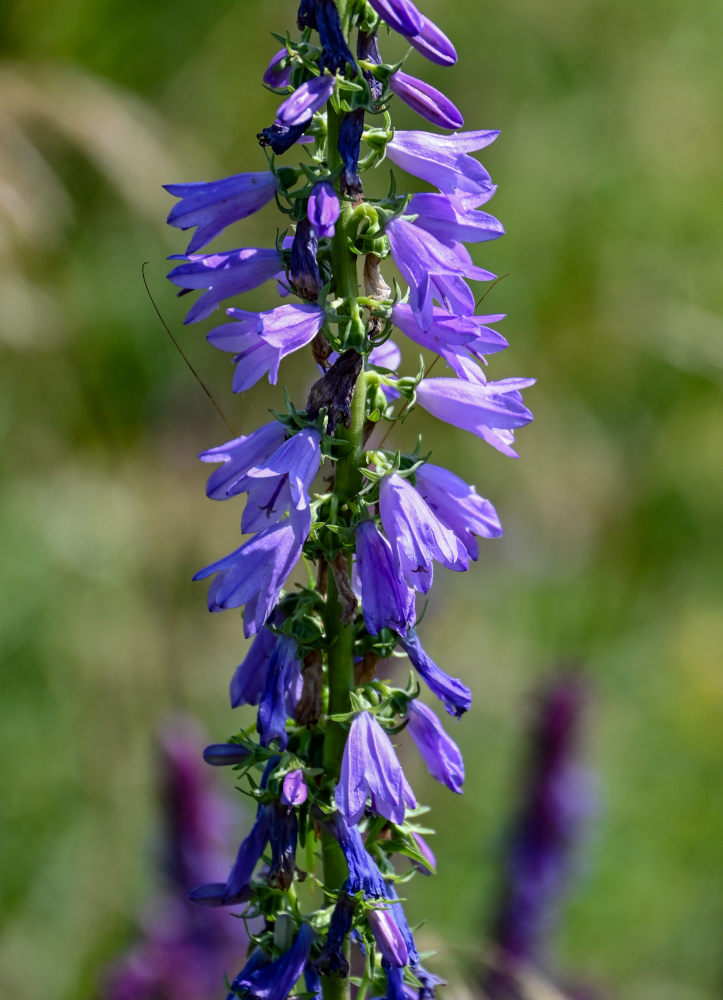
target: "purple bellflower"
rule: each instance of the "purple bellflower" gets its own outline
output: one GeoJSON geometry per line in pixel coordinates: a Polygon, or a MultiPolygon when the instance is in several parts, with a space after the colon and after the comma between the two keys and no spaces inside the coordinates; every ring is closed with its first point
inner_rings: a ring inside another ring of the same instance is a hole
{"type": "Polygon", "coordinates": [[[461,753],[456,743],[447,735],[434,712],[427,706],[417,700],[408,703],[408,724],[407,729],[433,777],[456,793],[461,795],[464,779],[464,766],[461,753]]]}
{"type": "Polygon", "coordinates": [[[273,198],[277,188],[277,178],[269,171],[263,172],[238,174],[218,181],[206,183],[202,182],[164,185],[165,190],[172,195],[181,199],[171,210],[167,219],[167,223],[183,230],[198,227],[187,248],[187,254],[199,250],[229,225],[249,216],[261,208],[273,198]]]}
{"type": "Polygon", "coordinates": [[[288,806],[297,806],[302,804],[307,800],[308,791],[302,770],[296,770],[288,773],[283,780],[281,797],[281,801],[288,806]]]}
{"type": "Polygon", "coordinates": [[[276,276],[282,268],[281,258],[277,250],[246,248],[222,253],[189,256],[186,262],[174,268],[167,276],[170,281],[185,290],[206,289],[192,307],[184,320],[185,325],[196,322],[209,316],[223,300],[255,288],[276,276]]]}
{"type": "Polygon", "coordinates": [[[474,312],[475,298],[464,281],[464,277],[479,281],[487,281],[496,277],[492,273],[474,265],[466,249],[460,243],[450,247],[403,218],[392,218],[385,227],[394,261],[410,287],[410,305],[422,327],[427,330],[433,321],[433,297],[451,311],[469,314],[474,312]]]}
{"type": "Polygon", "coordinates": [[[241,436],[231,441],[200,453],[199,458],[206,463],[222,463],[219,468],[212,472],[207,482],[206,493],[209,498],[223,500],[234,494],[234,485],[246,475],[250,469],[264,462],[284,441],[284,428],[276,421],[272,421],[246,436],[241,436]]]}
{"type": "Polygon", "coordinates": [[[343,887],[343,891],[352,897],[361,891],[366,899],[373,898],[377,899],[386,897],[386,887],[382,876],[376,864],[366,849],[358,827],[353,825],[349,826],[341,813],[335,813],[330,822],[331,831],[338,841],[348,867],[348,877],[343,887]]]}
{"type": "Polygon", "coordinates": [[[338,807],[348,824],[356,824],[364,813],[368,796],[371,800],[371,807],[374,812],[399,825],[404,821],[406,807],[415,808],[416,800],[397,758],[389,738],[377,720],[367,711],[356,714],[352,722],[342,760],[340,781],[336,788],[335,796],[338,807]]]}
{"type": "Polygon", "coordinates": [[[476,207],[491,197],[495,189],[488,173],[480,163],[467,154],[484,148],[497,138],[499,131],[481,130],[457,133],[447,136],[420,131],[396,131],[392,140],[386,145],[386,153],[390,160],[411,174],[432,184],[442,192],[453,196],[465,205],[476,207]]]}
{"type": "Polygon", "coordinates": [[[278,65],[289,55],[288,50],[284,47],[274,54],[269,62],[266,70],[263,75],[263,83],[274,89],[282,89],[288,86],[290,82],[292,68],[290,64],[285,67],[278,65]]]}
{"type": "Polygon", "coordinates": [[[334,236],[335,230],[335,224],[340,214],[340,203],[332,185],[327,180],[316,184],[312,190],[307,206],[307,215],[317,237],[322,238],[328,238],[334,236]]]}
{"type": "Polygon", "coordinates": [[[519,390],[534,383],[534,379],[509,379],[485,383],[457,378],[422,379],[416,391],[417,402],[425,409],[437,418],[484,438],[486,429],[497,429],[508,430],[524,426],[533,419],[531,412],[525,407],[519,390]]]}
{"type": "Polygon", "coordinates": [[[242,517],[241,528],[244,533],[251,533],[279,520],[288,511],[297,540],[302,544],[308,536],[311,522],[309,487],[318,472],[321,459],[320,432],[311,427],[298,432],[288,439],[260,465],[250,469],[245,479],[233,487],[234,492],[248,491],[248,500],[242,517]]]}
{"type": "Polygon", "coordinates": [[[471,707],[471,691],[458,679],[452,678],[439,668],[424,650],[415,631],[411,628],[406,636],[400,635],[400,642],[410,660],[431,691],[441,700],[450,714],[458,718],[471,707]]]}
{"type": "Polygon", "coordinates": [[[230,695],[231,707],[236,708],[243,704],[258,705],[263,692],[268,668],[268,662],[278,637],[266,627],[262,627],[255,637],[245,658],[235,671],[230,684],[230,695]]]}
{"type": "Polygon", "coordinates": [[[487,538],[497,538],[502,536],[503,530],[497,514],[492,504],[477,494],[475,488],[444,468],[426,462],[416,473],[417,489],[429,506],[437,515],[458,537],[473,560],[478,559],[478,546],[474,536],[478,535],[487,538]]]}
{"type": "Polygon", "coordinates": [[[362,606],[366,628],[373,635],[378,635],[383,628],[390,628],[404,635],[415,622],[414,591],[409,587],[398,569],[390,543],[379,531],[370,519],[359,524],[356,529],[356,564],[361,586],[362,606]]]}
{"type": "Polygon", "coordinates": [[[257,728],[262,746],[269,746],[272,740],[277,739],[282,749],[285,749],[288,741],[286,731],[286,694],[300,674],[300,666],[296,640],[288,636],[279,636],[269,657],[263,692],[260,699],[257,722],[257,728]]]}
{"type": "Polygon", "coordinates": [[[418,33],[406,36],[408,42],[430,61],[443,66],[450,66],[457,62],[457,53],[454,46],[450,40],[435,23],[422,14],[422,28],[418,33]]]}
{"type": "Polygon", "coordinates": [[[457,571],[465,571],[468,567],[468,558],[466,550],[454,533],[440,521],[411,484],[395,473],[381,480],[379,492],[379,508],[386,536],[392,540],[392,546],[401,572],[409,586],[423,593],[427,593],[431,587],[433,576],[433,563],[435,559],[448,568],[457,571]]]}
{"type": "Polygon", "coordinates": [[[321,307],[305,303],[301,304],[285,304],[263,312],[254,313],[239,309],[230,309],[226,311],[234,321],[215,328],[206,336],[209,342],[218,349],[234,353],[236,365],[233,382],[233,391],[238,392],[246,391],[268,372],[270,384],[276,384],[280,362],[283,358],[310,343],[322,327],[325,319],[325,313],[321,307]]]}
{"type": "Polygon", "coordinates": [[[406,36],[414,35],[420,32],[423,26],[423,17],[411,0],[369,0],[369,4],[379,16],[383,20],[394,30],[406,36]]]}
{"type": "Polygon", "coordinates": [[[489,214],[466,207],[454,199],[441,194],[425,193],[417,193],[410,199],[406,214],[418,214],[414,224],[432,235],[446,245],[451,246],[458,242],[482,242],[492,240],[504,235],[504,229],[500,222],[489,214]]]}
{"type": "Polygon", "coordinates": [[[409,964],[409,953],[403,936],[395,920],[390,908],[379,907],[367,911],[368,920],[378,948],[382,956],[390,966],[399,968],[409,964]]]}
{"type": "Polygon", "coordinates": [[[200,580],[216,574],[209,589],[208,606],[210,611],[215,612],[244,605],[244,634],[248,637],[257,633],[265,623],[275,606],[284,583],[299,558],[302,547],[295,536],[293,528],[288,521],[283,521],[260,532],[233,552],[198,572],[193,579],[200,580]]]}
{"type": "Polygon", "coordinates": [[[392,915],[405,943],[411,966],[416,966],[419,960],[419,956],[413,936],[407,922],[405,914],[394,885],[393,881],[389,880],[385,882],[387,896],[392,902],[389,908],[392,915]]]}
{"type": "Polygon", "coordinates": [[[280,105],[277,112],[277,119],[280,124],[290,127],[297,126],[308,123],[315,112],[321,109],[328,101],[336,86],[336,77],[328,74],[323,74],[300,85],[295,92],[280,105]]]}
{"type": "Polygon", "coordinates": [[[258,960],[254,963],[254,955],[232,983],[228,1000],[234,1000],[238,996],[243,996],[247,1000],[285,1000],[304,971],[315,935],[313,928],[304,922],[300,927],[290,949],[276,960],[260,966],[258,960]]]}
{"type": "Polygon", "coordinates": [[[487,326],[487,322],[495,322],[505,317],[498,314],[493,316],[458,316],[434,306],[431,325],[425,331],[420,327],[410,305],[397,302],[392,311],[392,321],[412,341],[442,357],[458,376],[463,377],[467,374],[462,360],[471,356],[479,357],[499,351],[509,346],[506,339],[496,331],[487,326]]]}
{"type": "Polygon", "coordinates": [[[427,120],[441,128],[452,129],[459,128],[464,124],[464,120],[458,108],[441,92],[426,82],[399,70],[390,78],[389,85],[391,91],[395,94],[411,108],[427,120]]]}

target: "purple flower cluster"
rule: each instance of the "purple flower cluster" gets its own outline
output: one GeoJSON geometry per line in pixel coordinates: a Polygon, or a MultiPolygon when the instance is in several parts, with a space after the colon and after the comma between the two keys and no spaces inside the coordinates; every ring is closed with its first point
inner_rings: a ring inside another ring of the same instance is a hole
{"type": "MultiPolygon", "coordinates": [[[[209,611],[243,608],[243,632],[253,642],[230,680],[231,705],[257,705],[257,742],[245,730],[232,742],[206,748],[208,764],[238,768],[242,777],[263,768],[260,782],[249,777],[257,814],[225,882],[203,881],[190,896],[204,907],[255,905],[278,930],[287,918],[295,930],[282,944],[268,930],[232,984],[232,995],[284,1000],[303,972],[309,991],[317,993],[319,976],[348,975],[348,939],[360,940],[372,983],[384,975],[388,998],[431,997],[437,980],[423,969],[395,887],[398,878],[389,855],[397,851],[427,874],[435,860],[414,824],[415,797],[391,740],[400,734],[415,745],[431,776],[459,795],[465,770],[459,749],[413,683],[401,690],[376,680],[376,665],[400,647],[430,691],[456,720],[472,705],[469,687],[434,664],[417,637],[416,595],[431,591],[435,564],[462,573],[479,557],[478,539],[497,539],[503,532],[493,505],[458,475],[422,457],[373,446],[373,426],[416,405],[513,456],[514,432],[533,419],[521,396],[533,379],[486,379],[486,357],[508,347],[496,326],[503,314],[478,314],[470,282],[489,282],[496,276],[473,260],[466,244],[483,244],[504,234],[500,222],[481,208],[496,191],[487,172],[472,155],[497,138],[493,131],[436,132],[366,130],[365,113],[380,114],[400,99],[439,129],[463,127],[460,110],[438,89],[381,59],[376,21],[368,9],[359,29],[355,57],[334,0],[301,0],[296,21],[304,36],[274,54],[262,79],[281,99],[274,122],[258,134],[269,169],[208,183],[167,186],[178,199],[168,222],[195,231],[185,254],[168,275],[181,293],[200,292],[184,322],[201,322],[223,304],[227,319],[206,334],[211,345],[233,355],[232,391],[243,394],[265,376],[275,386],[283,359],[307,347],[320,373],[302,410],[290,403],[259,428],[200,454],[213,466],[206,495],[219,501],[244,496],[239,547],[197,572],[195,580],[210,578],[209,611]],[[347,877],[324,886],[330,905],[309,923],[271,890],[286,890],[300,877],[295,850],[310,837],[322,837],[326,867],[331,838],[346,860],[347,877]],[[284,208],[291,227],[273,246],[197,253],[223,231],[275,199],[284,208]],[[360,174],[385,157],[436,190],[366,199],[360,174]],[[401,352],[388,337],[393,328],[448,364],[446,377],[400,377],[401,352]],[[269,282],[285,301],[259,312],[244,308],[237,297],[269,282]],[[313,145],[313,156],[302,167],[278,166],[277,159],[303,138],[313,145]],[[386,258],[395,264],[409,288],[394,296],[381,273],[386,258]],[[287,585],[300,558],[309,572],[307,584],[287,585]],[[359,295],[358,259],[364,262],[364,295],[359,295]],[[326,932],[319,941],[311,925],[326,932]]],[[[419,54],[442,67],[458,58],[450,39],[409,0],[368,0],[380,23],[401,34],[419,54]]]]}

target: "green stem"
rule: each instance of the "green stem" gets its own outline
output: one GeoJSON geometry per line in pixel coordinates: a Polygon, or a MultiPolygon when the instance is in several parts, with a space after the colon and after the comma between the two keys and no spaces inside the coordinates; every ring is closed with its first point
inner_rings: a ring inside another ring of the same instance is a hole
{"type": "MultiPolygon", "coordinates": [[[[341,623],[342,611],[333,574],[328,574],[326,616],[328,687],[328,715],[348,713],[350,706],[350,693],[354,686],[353,665],[354,628],[341,623]]],[[[350,444],[348,455],[336,463],[334,489],[340,512],[346,503],[357,495],[362,484],[359,463],[363,445],[366,387],[363,373],[355,385],[350,427],[338,429],[337,436],[350,444]]],[[[332,254],[336,295],[348,301],[353,315],[359,315],[357,258],[349,249],[352,208],[348,201],[343,201],[332,244],[332,254]]],[[[339,889],[348,877],[348,868],[339,844],[333,836],[325,832],[322,836],[323,883],[331,891],[339,889]]],[[[325,777],[334,781],[338,778],[347,735],[346,727],[328,719],[326,726],[323,757],[325,777]]],[[[327,153],[329,168],[333,171],[341,165],[338,142],[342,114],[327,105],[327,153]]],[[[348,1000],[350,993],[349,980],[325,975],[322,979],[323,1000],[348,1000]]],[[[348,37],[352,5],[351,0],[336,0],[344,33],[348,37]]]]}

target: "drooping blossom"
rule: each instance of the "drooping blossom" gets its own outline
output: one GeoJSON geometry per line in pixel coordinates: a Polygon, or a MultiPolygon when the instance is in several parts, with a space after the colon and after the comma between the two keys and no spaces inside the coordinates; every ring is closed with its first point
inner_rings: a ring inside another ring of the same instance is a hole
{"type": "Polygon", "coordinates": [[[225,299],[253,289],[276,276],[282,268],[281,255],[274,249],[245,248],[221,253],[188,256],[186,263],[177,266],[168,275],[168,280],[185,290],[207,289],[197,300],[184,319],[185,324],[197,322],[209,316],[225,299]]]}
{"type": "Polygon", "coordinates": [[[392,310],[392,321],[409,339],[443,358],[459,377],[467,377],[463,361],[471,357],[480,358],[508,347],[507,339],[486,324],[505,318],[500,314],[485,316],[458,316],[438,307],[433,308],[431,325],[425,330],[421,327],[410,305],[406,303],[397,303],[392,310]]]}
{"type": "Polygon", "coordinates": [[[316,184],[312,190],[307,206],[307,216],[318,238],[328,238],[333,236],[335,232],[335,224],[340,214],[340,203],[332,185],[327,180],[316,184]]]}
{"type": "Polygon", "coordinates": [[[442,192],[452,195],[465,205],[476,207],[491,197],[495,189],[489,174],[481,164],[468,154],[482,149],[495,140],[500,132],[495,130],[484,130],[455,133],[448,136],[413,130],[409,131],[396,130],[393,138],[386,146],[386,153],[390,160],[411,174],[432,184],[442,192]]]}
{"type": "Polygon", "coordinates": [[[249,435],[242,435],[233,440],[200,453],[200,460],[207,463],[223,463],[212,472],[207,482],[206,493],[209,498],[223,500],[235,494],[234,486],[243,479],[252,467],[262,464],[282,443],[285,436],[284,428],[279,422],[274,420],[254,431],[249,435]]]}
{"type": "Polygon", "coordinates": [[[414,35],[422,30],[423,22],[422,16],[411,0],[369,0],[369,4],[380,17],[394,30],[406,36],[414,35]]]}
{"type": "Polygon", "coordinates": [[[444,66],[450,66],[457,62],[457,53],[454,46],[450,40],[435,23],[422,14],[422,27],[417,33],[405,36],[408,42],[431,62],[444,66]]]}
{"type": "Polygon", "coordinates": [[[315,5],[314,18],[314,26],[319,34],[322,50],[322,55],[319,65],[331,73],[343,73],[348,65],[353,73],[356,69],[354,59],[344,37],[336,4],[333,0],[314,0],[315,5]]]}
{"type": "Polygon", "coordinates": [[[468,566],[467,553],[454,533],[440,521],[409,481],[395,473],[381,479],[379,491],[379,509],[386,535],[390,540],[401,572],[409,586],[423,593],[429,592],[433,577],[433,559],[454,571],[465,571],[468,566]]]}
{"type": "Polygon", "coordinates": [[[237,174],[214,182],[199,182],[164,185],[165,190],[181,200],[171,209],[167,219],[167,223],[183,230],[198,227],[185,252],[190,253],[198,251],[230,224],[245,218],[256,212],[272,199],[277,189],[277,178],[269,171],[237,174]]]}
{"type": "Polygon", "coordinates": [[[270,60],[262,78],[264,83],[268,86],[274,89],[282,89],[289,85],[292,68],[290,61],[284,68],[279,65],[289,54],[286,46],[275,53],[270,60]]]}
{"type": "Polygon", "coordinates": [[[406,966],[409,962],[409,955],[405,941],[390,909],[383,907],[368,910],[367,917],[378,948],[382,956],[391,966],[398,967],[406,966]]]}
{"type": "Polygon", "coordinates": [[[289,521],[283,521],[260,532],[233,552],[196,573],[193,579],[200,580],[216,574],[209,589],[208,600],[209,611],[215,612],[244,605],[244,633],[248,638],[259,631],[273,610],[285,581],[298,559],[302,548],[289,521]]]}
{"type": "Polygon", "coordinates": [[[371,801],[372,811],[396,823],[403,823],[406,807],[416,807],[416,800],[402,769],[388,736],[371,713],[364,711],[357,714],[352,721],[342,760],[340,780],[335,792],[336,803],[348,824],[356,824],[364,812],[368,797],[371,801]]]}
{"type": "Polygon", "coordinates": [[[444,730],[434,712],[426,705],[415,699],[408,704],[407,717],[408,723],[407,728],[430,772],[436,779],[456,793],[461,795],[464,779],[464,766],[461,753],[457,745],[444,730]]]}
{"type": "Polygon", "coordinates": [[[262,746],[269,746],[272,740],[277,739],[282,749],[286,747],[288,740],[286,732],[286,694],[299,676],[301,665],[299,660],[296,640],[292,637],[281,635],[276,640],[268,660],[264,686],[260,699],[257,720],[257,728],[262,746]]]}
{"type": "Polygon", "coordinates": [[[450,677],[431,659],[423,648],[415,631],[411,628],[406,635],[400,635],[400,642],[410,660],[431,691],[441,700],[450,714],[458,718],[471,707],[471,693],[468,687],[458,679],[450,677]]]}
{"type": "Polygon", "coordinates": [[[422,380],[416,389],[416,397],[419,404],[434,416],[483,438],[488,429],[511,430],[525,425],[533,419],[532,413],[524,406],[520,390],[533,384],[535,379],[508,379],[486,383],[456,378],[431,378],[422,380]]]}
{"type": "Polygon", "coordinates": [[[478,559],[478,546],[474,536],[478,535],[485,538],[497,538],[502,536],[503,531],[495,509],[489,500],[480,497],[475,488],[448,470],[430,463],[425,463],[416,471],[417,490],[434,512],[458,537],[473,560],[478,559]]]}
{"type": "Polygon", "coordinates": [[[415,111],[430,122],[442,128],[453,129],[461,127],[465,122],[457,106],[440,91],[426,82],[410,75],[399,69],[389,80],[389,89],[415,111]]]}
{"type": "Polygon", "coordinates": [[[324,106],[335,89],[336,78],[328,74],[323,74],[300,85],[279,107],[277,113],[277,120],[283,125],[290,127],[299,126],[310,121],[314,113],[324,106]]]}
{"type": "Polygon", "coordinates": [[[449,246],[459,242],[485,242],[504,235],[504,229],[500,222],[490,214],[474,209],[442,194],[419,193],[412,196],[406,211],[408,215],[417,214],[414,224],[432,235],[441,242],[449,246]]]}
{"type": "Polygon", "coordinates": [[[414,591],[408,586],[397,565],[390,543],[379,531],[372,520],[360,522],[356,529],[356,565],[361,587],[362,607],[366,629],[375,636],[384,628],[390,628],[404,635],[415,622],[414,591]]]}

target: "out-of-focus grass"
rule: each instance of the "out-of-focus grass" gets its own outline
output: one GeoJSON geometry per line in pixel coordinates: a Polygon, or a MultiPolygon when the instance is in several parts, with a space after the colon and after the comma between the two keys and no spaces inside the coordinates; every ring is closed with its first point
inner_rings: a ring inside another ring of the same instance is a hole
{"type": "MultiPolygon", "coordinates": [[[[723,817],[720,800],[721,494],[723,335],[719,273],[721,132],[717,125],[723,7],[710,3],[509,0],[490,4],[429,2],[423,6],[459,44],[460,64],[446,72],[415,58],[410,70],[433,80],[458,101],[470,127],[501,127],[504,135],[483,157],[501,187],[490,207],[508,227],[505,240],[482,246],[477,259],[507,277],[487,300],[492,311],[508,311],[509,352],[491,360],[493,375],[536,374],[540,384],[528,394],[538,421],[520,434],[521,462],[510,462],[470,438],[420,417],[404,427],[409,439],[421,426],[438,459],[470,479],[499,506],[507,537],[482,547],[481,563],[463,578],[441,571],[423,630],[426,644],[446,669],[471,680],[474,712],[453,728],[467,760],[467,794],[456,801],[430,782],[412,753],[405,756],[417,793],[432,804],[440,875],[410,887],[411,917],[427,919],[419,938],[461,964],[471,965],[483,942],[506,819],[512,807],[528,693],[536,678],[564,657],[584,660],[598,689],[590,753],[601,775],[601,806],[583,872],[563,923],[557,964],[622,996],[649,1000],[716,996],[723,817]]],[[[226,682],[244,647],[235,614],[207,617],[191,572],[236,544],[239,511],[205,501],[196,451],[225,439],[226,431],[160,330],[139,280],[143,259],[161,307],[177,331],[184,311],[163,283],[162,257],[181,248],[182,236],[163,231],[168,197],[129,199],[92,150],[52,123],[59,90],[42,82],[68,72],[133,103],[139,130],[162,151],[144,171],[146,185],[264,167],[253,136],[273,115],[275,102],[256,82],[275,44],[267,32],[292,24],[295,4],[256,0],[200,5],[23,1],[11,4],[0,25],[3,58],[48,103],[43,113],[19,115],[0,94],[0,128],[17,160],[47,165],[35,184],[37,198],[58,194],[34,228],[11,216],[0,241],[4,271],[32,284],[31,313],[4,309],[0,406],[3,476],[0,639],[4,664],[3,906],[0,915],[0,993],[8,998],[89,997],[98,965],[125,938],[131,914],[153,888],[150,842],[155,809],[148,771],[153,728],[171,707],[191,708],[221,738],[240,722],[226,707],[226,682]]],[[[193,327],[180,332],[185,347],[240,430],[253,429],[282,394],[261,386],[242,400],[231,399],[227,364],[193,327]]],[[[238,244],[269,243],[272,210],[239,226],[238,244]]],[[[314,375],[287,362],[283,374],[299,397],[314,375]]],[[[97,115],[98,149],[118,131],[108,114],[97,115]]],[[[408,128],[420,122],[397,108],[408,128]]]]}

